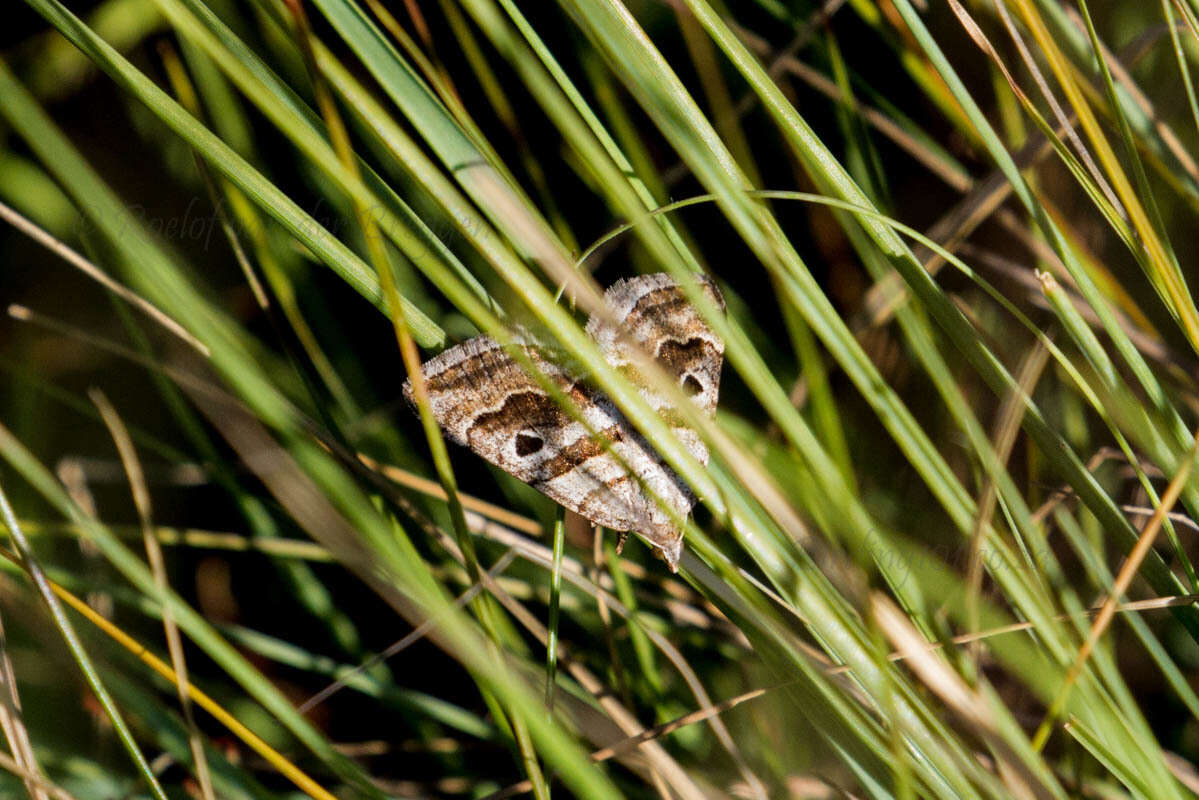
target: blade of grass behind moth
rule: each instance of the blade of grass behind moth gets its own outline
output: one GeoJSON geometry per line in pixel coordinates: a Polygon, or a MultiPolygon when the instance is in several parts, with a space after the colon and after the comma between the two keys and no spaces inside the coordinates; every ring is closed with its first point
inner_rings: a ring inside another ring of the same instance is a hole
{"type": "MultiPolygon", "coordinates": [[[[153,532],[150,494],[137,452],[120,416],[100,389],[91,389],[88,394],[104,421],[116,446],[128,478],[135,507],[143,533],[143,543],[151,570],[160,593],[165,594],[168,584],[161,547],[153,532]]],[[[169,605],[162,603],[162,622],[176,681],[175,685],[188,732],[188,740],[201,796],[207,800],[214,800],[212,780],[202,741],[195,723],[188,691],[189,681],[182,641],[169,605]]]]}
{"type": "MultiPolygon", "coordinates": [[[[604,592],[594,592],[597,613],[602,627],[609,660],[606,676],[615,682],[618,696],[627,708],[632,706],[631,686],[628,673],[616,644],[611,612],[604,592]]],[[[593,526],[592,535],[592,564],[586,575],[597,588],[602,585],[602,571],[607,564],[605,557],[606,541],[604,535],[604,529],[598,526],[593,526]]]]}
{"type": "Polygon", "coordinates": [[[704,93],[713,121],[714,127],[726,145],[752,187],[764,187],[747,139],[732,102],[728,87],[723,77],[718,55],[713,45],[694,16],[682,3],[670,3],[678,23],[678,27],[704,93]]]}
{"type": "Polygon", "coordinates": [[[558,649],[559,617],[561,594],[562,561],[565,542],[565,521],[566,509],[560,505],[556,510],[552,532],[553,550],[550,578],[549,613],[547,625],[545,704],[552,714],[558,661],[558,649]]]}
{"type": "MultiPolygon", "coordinates": [[[[443,435],[434,416],[425,384],[419,354],[409,329],[382,237],[374,218],[356,197],[352,197],[357,217],[384,294],[404,365],[411,381],[419,414],[438,477],[447,496],[452,523],[472,581],[478,583],[481,575],[473,540],[468,530],[443,435]]],[[[293,0],[291,8],[297,28],[296,35],[307,64],[318,104],[334,148],[343,165],[352,178],[358,178],[357,164],[349,137],[314,56],[307,18],[298,0],[293,0]]],[[[519,714],[506,709],[523,765],[539,800],[549,800],[549,791],[524,721],[519,714]]],[[[493,615],[497,612],[484,597],[478,597],[470,603],[489,639],[493,655],[499,657],[501,641],[493,615]]]]}
{"type": "Polygon", "coordinates": [[[844,141],[846,170],[878,207],[890,208],[885,174],[881,164],[879,155],[859,114],[854,111],[857,106],[845,61],[833,30],[829,28],[823,32],[821,39],[830,62],[833,78],[840,91],[833,109],[844,141]]]}
{"type": "Polygon", "coordinates": [[[0,487],[0,515],[40,597],[81,672],[112,725],[117,736],[151,793],[159,800],[167,800],[166,795],[141,751],[121,713],[102,682],[85,649],[33,553],[9,503],[6,493],[0,487]]]}
{"type": "MultiPolygon", "coordinates": [[[[511,23],[506,21],[492,0],[468,0],[465,6],[476,22],[524,80],[526,86],[592,174],[594,183],[620,213],[630,218],[637,218],[654,205],[653,195],[633,171],[631,165],[557,60],[548,46],[514,2],[500,0],[511,23]]],[[[692,272],[700,269],[698,262],[668,221],[663,221],[653,228],[639,229],[639,234],[661,264],[672,264],[681,259],[692,272]]]]}
{"type": "MultiPolygon", "coordinates": [[[[577,54],[598,108],[595,112],[597,133],[612,157],[633,180],[643,186],[637,190],[650,209],[666,201],[668,191],[645,141],[625,102],[622,90],[604,66],[601,58],[592,49],[584,48],[577,54]],[[604,137],[603,132],[607,129],[611,130],[610,137],[604,137]]],[[[585,115],[590,109],[586,103],[575,103],[585,115]]],[[[536,43],[530,43],[536,51],[536,43]]]]}

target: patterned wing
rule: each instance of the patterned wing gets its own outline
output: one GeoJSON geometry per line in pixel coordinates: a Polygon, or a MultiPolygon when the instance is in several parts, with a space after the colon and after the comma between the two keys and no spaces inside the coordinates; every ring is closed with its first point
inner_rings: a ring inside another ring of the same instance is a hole
{"type": "MultiPolygon", "coordinates": [[[[724,345],[698,313],[672,276],[660,273],[620,280],[606,290],[605,298],[618,324],[614,326],[595,315],[589,320],[586,330],[597,342],[609,363],[628,374],[641,389],[641,393],[650,405],[669,419],[669,403],[636,376],[633,353],[637,347],[655,357],[670,376],[674,376],[693,403],[709,416],[714,415],[718,399],[724,345]]],[[[706,465],[708,450],[693,430],[677,425],[674,430],[696,458],[706,465]]],[[[716,284],[705,276],[696,276],[708,298],[723,310],[724,300],[716,284]]]]}
{"type": "MultiPolygon", "coordinates": [[[[530,359],[579,408],[587,427],[570,416],[492,338],[478,337],[448,350],[425,363],[422,369],[435,418],[451,440],[468,447],[493,464],[597,524],[619,531],[635,530],[662,549],[673,568],[682,542],[663,511],[642,492],[640,484],[622,467],[622,461],[684,517],[694,504],[694,497],[628,423],[607,398],[586,387],[562,369],[546,360],[536,347],[520,344],[530,359]],[[600,438],[587,434],[588,427],[610,442],[615,459],[600,438]]],[[[405,383],[404,394],[412,402],[411,386],[405,383]]]]}

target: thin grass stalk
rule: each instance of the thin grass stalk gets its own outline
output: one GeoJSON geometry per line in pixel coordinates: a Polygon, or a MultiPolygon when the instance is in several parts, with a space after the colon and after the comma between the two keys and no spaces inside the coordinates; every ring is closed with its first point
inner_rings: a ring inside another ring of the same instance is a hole
{"type": "MultiPolygon", "coordinates": [[[[160,545],[153,531],[150,495],[136,450],[120,416],[102,391],[93,388],[89,395],[108,428],[118,450],[121,461],[128,476],[134,502],[142,531],[143,543],[150,567],[161,595],[165,595],[168,587],[165,565],[160,545]]],[[[195,722],[188,690],[190,683],[180,634],[169,605],[163,602],[162,611],[163,627],[176,680],[175,684],[188,734],[188,741],[193,760],[193,767],[203,800],[214,800],[212,779],[200,734],[195,722]]]]}
{"type": "MultiPolygon", "coordinates": [[[[1069,70],[1063,54],[1038,12],[1029,0],[1013,0],[1070,102],[1129,215],[1144,250],[1150,279],[1162,293],[1168,307],[1175,316],[1193,348],[1199,349],[1199,315],[1186,289],[1186,285],[1171,252],[1163,241],[1094,117],[1089,104],[1082,96],[1069,70]]],[[[1139,256],[1139,251],[1134,249],[1133,254],[1139,256]]]]}

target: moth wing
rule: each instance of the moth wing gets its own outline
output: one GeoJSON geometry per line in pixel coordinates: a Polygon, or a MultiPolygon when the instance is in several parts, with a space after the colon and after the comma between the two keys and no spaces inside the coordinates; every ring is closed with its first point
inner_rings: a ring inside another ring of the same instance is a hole
{"type": "MultiPolygon", "coordinates": [[[[449,438],[593,522],[615,530],[639,530],[651,524],[651,502],[600,438],[588,434],[588,427],[605,439],[637,472],[652,483],[665,484],[664,467],[607,399],[584,386],[560,367],[546,360],[537,348],[526,343],[518,345],[529,358],[580,410],[586,426],[562,410],[552,397],[494,340],[483,335],[452,348],[421,365],[434,417],[449,438]]],[[[683,486],[666,497],[685,515],[694,501],[683,486]]],[[[403,394],[412,402],[411,386],[406,381],[403,394]]]]}
{"type": "MultiPolygon", "coordinates": [[[[639,348],[652,355],[690,397],[691,401],[709,416],[714,415],[717,404],[724,348],[723,343],[702,318],[673,277],[663,272],[619,280],[607,289],[604,297],[616,325],[595,314],[589,319],[586,330],[598,344],[607,361],[636,380],[643,396],[660,414],[669,410],[669,403],[636,377],[634,351],[639,348]]],[[[689,428],[677,425],[674,430],[691,453],[702,463],[708,463],[708,451],[699,436],[689,428]]],[[[723,298],[716,284],[705,276],[696,276],[706,295],[720,308],[724,308],[723,298]]]]}
{"type": "MultiPolygon", "coordinates": [[[[620,370],[633,371],[635,349],[640,348],[656,358],[669,375],[673,376],[695,404],[708,415],[713,415],[717,406],[724,345],[699,314],[673,277],[663,272],[619,280],[606,290],[604,297],[616,324],[612,325],[600,316],[594,315],[589,319],[586,330],[597,342],[609,363],[620,370]]],[[[705,293],[721,309],[725,308],[723,298],[716,284],[705,276],[696,276],[705,293]]],[[[642,392],[657,410],[667,406],[664,399],[649,391],[642,392]]]]}

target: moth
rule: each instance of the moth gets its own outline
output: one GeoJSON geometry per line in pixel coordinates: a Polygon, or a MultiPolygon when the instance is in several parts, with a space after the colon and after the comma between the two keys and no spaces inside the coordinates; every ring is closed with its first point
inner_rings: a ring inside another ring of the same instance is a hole
{"type": "MultiPolygon", "coordinates": [[[[447,437],[596,524],[620,532],[635,532],[648,541],[674,572],[682,552],[682,533],[653,498],[653,493],[684,519],[697,501],[691,490],[605,395],[552,359],[549,351],[522,334],[515,346],[569,398],[587,424],[573,418],[493,339],[481,335],[449,349],[421,365],[434,416],[447,437]]],[[[636,375],[634,354],[636,347],[653,356],[702,412],[711,417],[716,409],[724,347],[672,277],[664,273],[621,279],[606,290],[604,297],[616,325],[594,314],[584,329],[599,347],[606,361],[633,381],[648,404],[664,418],[687,449],[701,463],[706,465],[710,454],[697,432],[681,423],[677,410],[636,375]]],[[[697,283],[718,308],[725,309],[721,292],[709,278],[697,276],[697,283]]],[[[404,384],[404,396],[414,405],[411,382],[404,384]]]]}

